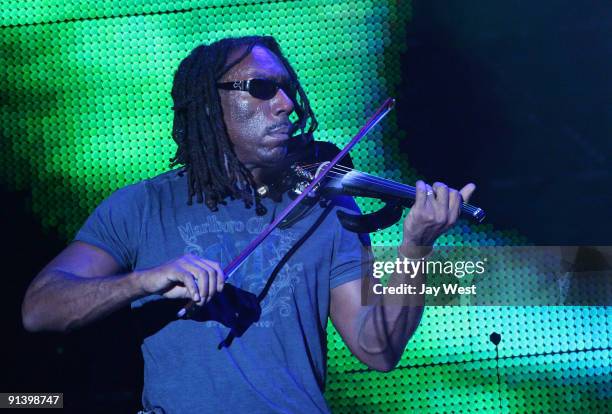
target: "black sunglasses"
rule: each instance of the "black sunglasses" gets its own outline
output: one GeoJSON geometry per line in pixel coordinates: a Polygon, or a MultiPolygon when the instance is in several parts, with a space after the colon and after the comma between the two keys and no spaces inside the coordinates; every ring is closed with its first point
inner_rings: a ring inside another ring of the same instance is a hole
{"type": "Polygon", "coordinates": [[[295,101],[296,91],[292,84],[287,82],[279,82],[269,79],[251,79],[247,80],[235,81],[229,82],[217,83],[218,89],[246,91],[250,93],[250,95],[258,99],[265,100],[272,99],[277,93],[280,87],[293,101],[295,101]]]}

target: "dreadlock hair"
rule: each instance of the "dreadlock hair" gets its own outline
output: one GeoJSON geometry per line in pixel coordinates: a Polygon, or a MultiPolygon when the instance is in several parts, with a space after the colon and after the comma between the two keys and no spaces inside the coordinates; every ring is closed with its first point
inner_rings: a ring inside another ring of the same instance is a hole
{"type": "Polygon", "coordinates": [[[199,45],[182,61],[174,75],[172,90],[174,116],[172,136],[178,146],[175,156],[170,159],[170,168],[183,164],[182,173],[188,173],[188,205],[192,205],[194,195],[198,203],[205,203],[211,211],[217,211],[219,203],[225,204],[224,199],[228,196],[234,199],[242,199],[247,209],[255,203],[257,215],[264,215],[266,210],[257,191],[252,174],[237,158],[225,126],[219,94],[216,85],[223,75],[247,56],[256,45],[267,48],[281,61],[288,73],[299,98],[293,105],[298,120],[294,123],[294,130],[300,129],[303,137],[311,137],[317,126],[317,122],[310,106],[309,101],[298,80],[297,75],[282,53],[278,44],[274,38],[269,36],[247,36],[249,37],[226,38],[207,45],[199,45]],[[228,62],[228,56],[234,51],[244,47],[242,55],[232,62],[228,62]],[[305,128],[310,120],[310,125],[305,135],[305,128]]]}

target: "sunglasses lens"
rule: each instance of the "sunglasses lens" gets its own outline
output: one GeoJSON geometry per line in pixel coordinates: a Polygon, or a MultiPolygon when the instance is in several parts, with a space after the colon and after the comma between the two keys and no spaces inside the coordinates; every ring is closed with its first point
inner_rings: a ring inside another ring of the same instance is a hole
{"type": "Polygon", "coordinates": [[[249,91],[251,95],[258,99],[267,100],[273,98],[276,94],[278,90],[278,85],[273,81],[265,79],[254,79],[250,81],[249,87],[249,91]]]}

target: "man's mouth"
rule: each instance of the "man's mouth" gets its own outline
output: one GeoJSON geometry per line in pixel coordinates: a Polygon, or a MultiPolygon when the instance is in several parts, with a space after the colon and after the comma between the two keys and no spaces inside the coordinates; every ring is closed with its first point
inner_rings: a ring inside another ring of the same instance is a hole
{"type": "Polygon", "coordinates": [[[288,123],[281,123],[283,124],[274,125],[268,129],[268,134],[273,135],[290,135],[292,132],[293,128],[292,124],[288,123]]]}

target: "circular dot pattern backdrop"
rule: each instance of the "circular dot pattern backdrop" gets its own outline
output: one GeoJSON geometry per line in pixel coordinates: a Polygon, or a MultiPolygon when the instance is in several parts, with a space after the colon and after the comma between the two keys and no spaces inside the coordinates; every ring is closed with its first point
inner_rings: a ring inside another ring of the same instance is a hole
{"type": "MultiPolygon", "coordinates": [[[[170,91],[173,74],[180,60],[195,46],[228,36],[267,34],[275,36],[298,73],[321,125],[315,138],[343,146],[385,98],[394,95],[400,79],[400,57],[406,40],[404,29],[411,16],[410,1],[228,1],[145,1],[0,0],[1,87],[0,126],[1,139],[0,178],[4,186],[16,191],[31,191],[31,209],[45,229],[53,229],[69,240],[95,206],[113,190],[164,171],[176,147],[170,136],[172,117],[170,91]]],[[[397,369],[387,374],[370,371],[351,355],[330,323],[327,396],[334,413],[456,413],[611,412],[610,342],[611,312],[603,307],[428,307],[418,330],[410,342],[397,369]],[[502,334],[498,361],[488,335],[494,330],[502,334]]],[[[351,153],[358,169],[411,184],[420,177],[399,154],[398,141],[402,138],[393,113],[351,153]]],[[[438,240],[439,245],[519,245],[527,242],[514,232],[500,232],[487,225],[473,225],[463,222],[438,240]]],[[[374,245],[398,244],[401,231],[398,225],[372,236],[374,245]]],[[[381,207],[377,202],[358,200],[366,212],[381,207]]]]}

